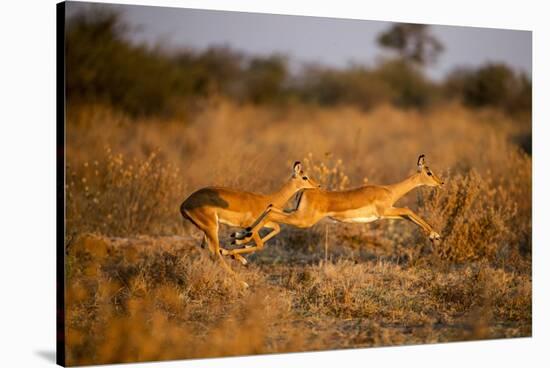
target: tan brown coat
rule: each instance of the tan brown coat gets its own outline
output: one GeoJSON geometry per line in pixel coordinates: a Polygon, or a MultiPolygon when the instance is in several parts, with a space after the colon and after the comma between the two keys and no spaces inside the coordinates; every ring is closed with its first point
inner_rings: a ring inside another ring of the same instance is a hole
{"type": "MultiPolygon", "coordinates": [[[[220,187],[207,187],[198,190],[185,199],[179,208],[183,217],[188,220],[204,233],[204,240],[212,254],[218,256],[225,269],[234,274],[220,254],[226,254],[227,250],[220,248],[218,235],[219,223],[239,227],[243,227],[253,222],[261,215],[270,203],[282,208],[286,202],[297,192],[302,189],[318,187],[317,183],[303,173],[301,162],[294,162],[291,178],[276,192],[269,194],[261,194],[236,190],[220,187]]],[[[278,224],[266,221],[261,226],[274,229],[268,236],[274,236],[281,230],[278,224]]],[[[242,262],[246,263],[245,259],[238,255],[234,256],[242,262]]]]}
{"type": "Polygon", "coordinates": [[[368,185],[346,191],[329,191],[318,189],[308,189],[304,190],[299,203],[294,211],[286,212],[274,205],[269,206],[266,210],[246,231],[234,234],[239,245],[252,240],[256,243],[255,247],[236,249],[227,253],[233,255],[253,252],[262,248],[266,240],[259,237],[258,231],[266,222],[273,223],[282,223],[304,228],[312,226],[322,219],[327,217],[339,222],[360,223],[366,223],[382,219],[406,219],[421,227],[432,240],[439,239],[440,235],[432,229],[430,225],[408,208],[394,207],[395,202],[413,189],[424,185],[434,187],[443,185],[443,181],[424,165],[424,154],[417,159],[418,172],[399,183],[388,185],[368,185]]]}

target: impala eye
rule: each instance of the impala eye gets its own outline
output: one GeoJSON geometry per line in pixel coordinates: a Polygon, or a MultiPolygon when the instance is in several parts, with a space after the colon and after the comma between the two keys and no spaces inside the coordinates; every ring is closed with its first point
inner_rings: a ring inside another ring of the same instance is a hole
{"type": "Polygon", "coordinates": [[[432,172],[427,172],[428,177],[429,176],[432,176],[432,172]]]}
{"type": "Polygon", "coordinates": [[[303,176],[302,179],[304,180],[308,180],[308,177],[307,176],[303,176]]]}

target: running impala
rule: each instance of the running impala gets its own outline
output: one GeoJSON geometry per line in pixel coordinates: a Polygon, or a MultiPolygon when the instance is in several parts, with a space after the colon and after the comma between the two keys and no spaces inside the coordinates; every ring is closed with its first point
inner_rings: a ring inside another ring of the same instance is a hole
{"type": "MultiPolygon", "coordinates": [[[[183,217],[188,220],[204,233],[202,247],[206,242],[211,253],[218,256],[224,268],[231,274],[236,275],[225,262],[222,255],[228,252],[219,245],[218,231],[219,223],[239,227],[244,227],[250,224],[259,217],[268,205],[272,204],[280,208],[298,191],[305,188],[318,188],[318,184],[303,173],[301,162],[295,162],[292,169],[292,174],[289,180],[276,192],[269,194],[260,194],[219,187],[208,187],[200,189],[189,196],[180,206],[180,211],[183,217]]],[[[272,237],[279,232],[279,225],[275,223],[264,222],[261,226],[272,228],[272,237]]],[[[237,254],[233,256],[246,265],[246,260],[237,254]]]]}
{"type": "Polygon", "coordinates": [[[268,237],[261,238],[258,232],[266,223],[282,223],[304,228],[312,226],[322,219],[327,217],[340,222],[355,223],[367,223],[382,219],[406,219],[418,225],[428,236],[432,241],[440,239],[440,235],[432,229],[430,225],[411,210],[403,207],[394,207],[395,203],[411,190],[421,186],[440,187],[445,183],[425,165],[425,155],[419,155],[417,162],[417,172],[399,183],[388,185],[367,185],[354,189],[342,191],[329,191],[318,189],[305,189],[302,193],[294,211],[286,212],[276,205],[272,203],[257,220],[244,231],[232,234],[235,244],[246,244],[252,239],[257,246],[253,246],[226,251],[222,254],[234,256],[246,253],[250,253],[262,249],[264,244],[268,237]]]}

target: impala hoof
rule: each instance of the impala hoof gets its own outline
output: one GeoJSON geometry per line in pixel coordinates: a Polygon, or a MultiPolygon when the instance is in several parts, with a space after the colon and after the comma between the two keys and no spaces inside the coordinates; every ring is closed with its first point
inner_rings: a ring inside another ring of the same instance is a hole
{"type": "Polygon", "coordinates": [[[235,240],[240,240],[245,238],[247,233],[247,231],[242,231],[240,232],[236,232],[232,234],[231,233],[231,237],[237,239],[235,240]]]}
{"type": "Polygon", "coordinates": [[[438,233],[434,232],[431,232],[429,236],[430,240],[440,240],[441,238],[441,237],[438,233]]]}
{"type": "Polygon", "coordinates": [[[231,243],[231,245],[236,245],[236,243],[237,245],[236,240],[232,240],[231,243]]]}

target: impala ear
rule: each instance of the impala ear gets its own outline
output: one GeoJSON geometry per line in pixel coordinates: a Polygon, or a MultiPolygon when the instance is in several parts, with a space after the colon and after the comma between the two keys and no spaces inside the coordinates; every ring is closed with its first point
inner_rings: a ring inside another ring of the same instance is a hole
{"type": "Polygon", "coordinates": [[[425,161],[425,156],[426,155],[422,154],[418,157],[417,164],[417,168],[419,172],[423,169],[425,161]]]}
{"type": "Polygon", "coordinates": [[[302,165],[300,161],[296,161],[293,166],[293,173],[296,175],[300,175],[300,174],[302,171],[302,165]]]}

